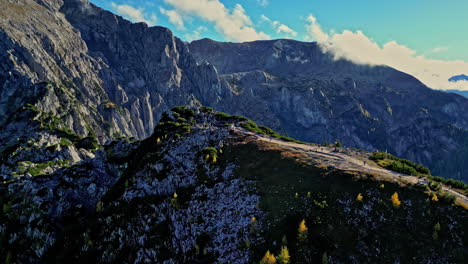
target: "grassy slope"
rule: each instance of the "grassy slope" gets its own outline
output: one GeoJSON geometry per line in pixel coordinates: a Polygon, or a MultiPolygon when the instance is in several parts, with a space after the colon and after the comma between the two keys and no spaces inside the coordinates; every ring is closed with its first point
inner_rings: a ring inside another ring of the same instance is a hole
{"type": "Polygon", "coordinates": [[[239,167],[236,172],[239,177],[245,177],[257,181],[256,191],[262,196],[261,208],[267,213],[266,219],[262,219],[262,225],[267,227],[262,231],[265,238],[265,243],[254,248],[256,256],[259,260],[268,249],[277,254],[283,244],[289,248],[293,263],[321,262],[324,252],[331,258],[345,262],[355,259],[359,262],[394,262],[398,257],[403,262],[411,261],[414,256],[420,262],[432,255],[441,260],[462,263],[467,257],[466,248],[456,245],[461,242],[466,246],[468,227],[466,223],[467,210],[438,202],[429,202],[428,196],[421,190],[406,188],[386,182],[381,189],[381,183],[370,180],[356,180],[351,176],[336,171],[323,177],[325,171],[297,161],[293,154],[289,155],[273,149],[263,150],[254,143],[241,145],[235,145],[227,150],[225,159],[235,160],[239,167]],[[307,241],[299,242],[297,238],[297,229],[301,219],[305,219],[309,229],[307,241]],[[399,195],[403,205],[397,209],[393,207],[390,198],[396,191],[399,195]],[[437,232],[438,239],[433,239],[434,227],[438,222],[441,226],[441,230],[437,232]],[[363,202],[356,201],[357,193],[362,193],[364,197],[363,202]],[[365,256],[362,252],[368,252],[371,256],[365,256]],[[287,242],[282,241],[285,235],[287,242]]]}

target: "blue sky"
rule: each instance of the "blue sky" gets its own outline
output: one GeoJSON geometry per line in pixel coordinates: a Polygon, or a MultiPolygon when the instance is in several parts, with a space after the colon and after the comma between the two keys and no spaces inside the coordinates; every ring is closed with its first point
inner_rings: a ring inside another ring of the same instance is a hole
{"type": "Polygon", "coordinates": [[[118,14],[134,22],[144,21],[151,25],[158,25],[168,27],[181,39],[189,41],[206,37],[221,41],[233,41],[238,42],[265,39],[290,38],[305,41],[318,41],[325,50],[332,52],[338,57],[345,57],[358,63],[371,64],[385,64],[414,75],[431,87],[438,89],[455,89],[468,90],[468,82],[455,84],[447,82],[449,77],[460,74],[468,74],[468,35],[466,31],[468,24],[468,0],[437,0],[298,0],[161,0],[89,0],[94,4],[118,14]]]}
{"type": "MultiPolygon", "coordinates": [[[[421,55],[437,59],[451,60],[460,59],[468,62],[468,36],[466,32],[468,24],[468,1],[462,0],[441,1],[437,0],[398,0],[386,1],[364,0],[290,0],[286,1],[276,0],[219,0],[227,9],[233,10],[238,3],[245,9],[245,14],[252,20],[254,28],[269,35],[272,39],[287,37],[302,40],[307,40],[307,34],[305,26],[307,16],[311,14],[315,16],[324,29],[339,32],[346,30],[362,30],[365,35],[382,44],[393,40],[403,44],[416,51],[421,55]],[[277,32],[271,25],[262,20],[262,15],[287,26],[297,32],[296,36],[277,32]]],[[[95,4],[108,10],[116,12],[112,5],[126,5],[142,10],[147,17],[156,16],[156,24],[170,28],[176,35],[185,40],[190,40],[198,35],[193,32],[200,32],[199,36],[211,38],[218,40],[234,40],[227,37],[215,29],[213,23],[207,21],[200,17],[187,14],[181,14],[188,22],[184,24],[185,28],[178,28],[170,22],[167,16],[161,13],[160,7],[166,10],[177,10],[177,6],[172,5],[164,0],[90,0],[95,4]]],[[[175,0],[174,2],[184,2],[175,0]]]]}

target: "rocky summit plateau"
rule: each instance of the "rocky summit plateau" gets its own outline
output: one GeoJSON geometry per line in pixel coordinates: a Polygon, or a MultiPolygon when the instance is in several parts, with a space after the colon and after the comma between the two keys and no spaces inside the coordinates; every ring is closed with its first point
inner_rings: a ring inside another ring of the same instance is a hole
{"type": "Polygon", "coordinates": [[[187,43],[178,38],[167,28],[128,21],[85,0],[0,0],[0,261],[10,263],[466,263],[468,256],[468,98],[431,89],[412,76],[389,67],[361,65],[343,59],[337,60],[315,43],[283,39],[240,43],[232,43],[203,39],[187,43]]]}

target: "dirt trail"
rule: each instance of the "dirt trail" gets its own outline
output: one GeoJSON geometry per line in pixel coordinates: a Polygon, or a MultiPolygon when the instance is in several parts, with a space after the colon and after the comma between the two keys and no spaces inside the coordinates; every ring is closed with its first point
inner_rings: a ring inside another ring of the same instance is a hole
{"type": "MultiPolygon", "coordinates": [[[[429,181],[425,178],[420,178],[413,176],[397,173],[383,168],[379,166],[372,161],[365,158],[360,158],[354,157],[346,153],[344,153],[342,149],[336,149],[332,147],[324,147],[317,145],[302,144],[285,141],[275,138],[245,130],[245,129],[236,127],[234,130],[243,134],[249,135],[263,141],[276,144],[293,149],[298,151],[302,151],[311,158],[325,162],[328,166],[345,171],[363,171],[392,177],[396,180],[402,182],[413,184],[428,185],[429,181]]],[[[451,194],[457,198],[457,203],[468,209],[468,198],[446,186],[442,186],[442,190],[451,194]]]]}

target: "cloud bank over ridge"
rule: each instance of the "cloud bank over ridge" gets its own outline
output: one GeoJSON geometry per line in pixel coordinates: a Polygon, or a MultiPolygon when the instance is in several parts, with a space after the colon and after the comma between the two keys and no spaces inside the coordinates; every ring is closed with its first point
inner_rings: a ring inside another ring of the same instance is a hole
{"type": "Polygon", "coordinates": [[[366,35],[361,31],[352,32],[354,31],[345,30],[340,33],[329,32],[324,31],[314,16],[310,15],[307,18],[306,30],[309,36],[304,39],[309,40],[311,36],[315,40],[316,40],[325,52],[332,53],[336,59],[347,59],[359,64],[376,65],[387,65],[414,76],[433,89],[446,90],[452,89],[468,91],[468,81],[453,82],[449,82],[448,79],[455,75],[464,74],[468,74],[468,63],[460,60],[454,61],[446,61],[430,59],[423,56],[419,55],[413,50],[394,41],[388,42],[381,46],[366,35]]]}
{"type": "Polygon", "coordinates": [[[142,8],[136,8],[132,6],[128,5],[119,5],[113,2],[111,4],[112,9],[117,13],[130,20],[136,22],[144,22],[148,24],[150,26],[154,26],[157,22],[157,18],[155,14],[153,14],[149,15],[149,17],[144,13],[144,9],[142,8]]]}

